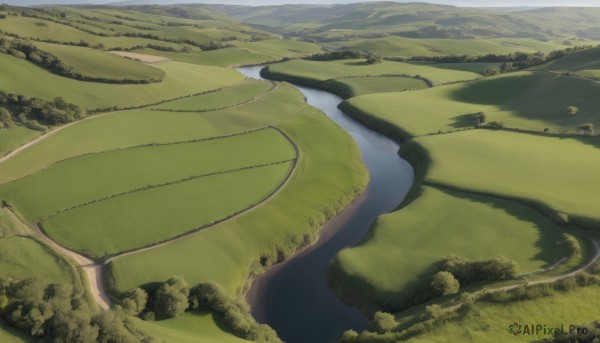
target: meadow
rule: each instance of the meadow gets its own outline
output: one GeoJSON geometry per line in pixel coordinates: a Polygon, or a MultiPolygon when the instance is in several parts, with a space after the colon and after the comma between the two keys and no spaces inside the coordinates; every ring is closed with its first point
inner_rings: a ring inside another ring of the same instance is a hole
{"type": "Polygon", "coordinates": [[[568,216],[568,221],[589,228],[597,228],[600,210],[599,205],[595,200],[600,184],[594,173],[600,166],[600,158],[597,138],[568,138],[548,137],[503,131],[474,130],[446,135],[436,135],[419,137],[415,141],[428,152],[432,161],[428,169],[425,182],[433,184],[445,185],[460,189],[527,201],[544,206],[568,216]],[[465,170],[468,170],[469,177],[465,177],[465,170]]]}
{"type": "MultiPolygon", "coordinates": [[[[558,43],[542,42],[533,39],[523,38],[457,39],[417,39],[395,36],[371,39],[359,39],[348,41],[342,40],[324,43],[324,46],[335,49],[345,49],[363,51],[368,51],[381,56],[394,57],[427,56],[460,55],[465,54],[473,55],[502,54],[507,54],[518,52],[534,53],[539,51],[543,52],[547,52],[564,49],[564,45],[558,43]]],[[[341,36],[345,33],[342,31],[337,33],[341,36]]]]}
{"type": "MultiPolygon", "coordinates": [[[[321,61],[293,60],[288,62],[273,65],[269,66],[269,76],[279,79],[286,79],[291,81],[302,80],[316,84],[323,81],[354,76],[368,76],[401,75],[420,76],[430,80],[434,85],[463,80],[473,80],[481,77],[481,75],[472,71],[457,70],[451,69],[453,64],[413,64],[409,63],[385,61],[377,64],[368,64],[363,60],[340,60],[320,62],[321,61]]],[[[461,64],[457,64],[459,68],[461,64]]]]}
{"type": "Polygon", "coordinates": [[[9,129],[0,129],[0,156],[2,156],[18,147],[27,142],[35,138],[40,135],[40,132],[29,129],[21,126],[17,126],[9,129]]]}
{"type": "Polygon", "coordinates": [[[363,302],[386,308],[399,308],[408,301],[407,296],[418,294],[420,289],[427,288],[443,257],[452,254],[459,255],[470,260],[478,260],[502,256],[517,262],[522,272],[537,270],[557,262],[565,254],[556,243],[562,240],[559,230],[546,218],[530,208],[505,200],[427,186],[421,186],[415,199],[400,210],[378,217],[369,234],[359,246],[341,251],[336,257],[332,271],[341,278],[335,281],[336,285],[361,297],[363,302]]]}
{"type": "Polygon", "coordinates": [[[63,212],[42,222],[45,231],[58,242],[94,258],[151,245],[209,225],[246,210],[266,199],[282,182],[290,171],[291,163],[287,162],[264,167],[258,167],[206,176],[118,196],[63,212]]]}
{"type": "Polygon", "coordinates": [[[177,62],[165,62],[154,66],[167,74],[166,78],[163,82],[135,85],[117,85],[78,81],[53,74],[27,61],[0,53],[0,71],[4,77],[0,81],[0,89],[7,92],[48,99],[53,99],[60,96],[66,100],[88,109],[123,107],[130,107],[154,104],[162,101],[218,89],[224,87],[234,85],[243,81],[244,77],[235,71],[215,67],[194,65],[177,62]],[[35,82],[26,82],[22,80],[35,80],[35,82]]]}
{"type": "Polygon", "coordinates": [[[213,279],[231,294],[239,294],[246,287],[248,275],[253,275],[274,262],[292,254],[297,247],[312,242],[321,224],[345,206],[367,183],[367,175],[361,165],[358,150],[345,132],[327,119],[322,113],[305,105],[297,90],[293,98],[286,98],[287,106],[296,105],[295,114],[276,124],[300,146],[301,156],[296,171],[286,186],[268,202],[239,217],[165,246],[112,260],[109,265],[108,276],[113,291],[121,292],[140,285],[151,285],[174,274],[181,275],[191,284],[213,279]],[[212,262],[204,264],[190,263],[188,261],[208,261],[212,262]],[[156,262],[148,265],[149,258],[156,262]],[[330,149],[321,149],[326,144],[330,149]]]}
{"type": "Polygon", "coordinates": [[[66,65],[71,68],[72,72],[86,77],[95,78],[101,78],[111,80],[131,80],[136,81],[159,82],[165,78],[165,71],[139,62],[109,54],[108,52],[90,48],[35,42],[35,46],[44,51],[49,52],[56,56],[66,65]]]}
{"type": "Polygon", "coordinates": [[[153,109],[162,110],[199,112],[204,111],[218,110],[227,107],[243,104],[257,97],[262,95],[274,87],[271,83],[252,79],[248,79],[247,81],[237,86],[213,93],[206,94],[193,97],[189,97],[161,104],[149,108],[153,109]]]}
{"type": "Polygon", "coordinates": [[[383,76],[381,77],[352,77],[329,80],[323,84],[324,87],[335,91],[339,95],[343,98],[349,98],[361,95],[374,93],[395,92],[418,89],[423,89],[429,86],[422,80],[406,77],[401,77],[383,76]]]}
{"type": "Polygon", "coordinates": [[[35,339],[16,329],[10,326],[2,321],[0,321],[0,341],[7,343],[34,343],[35,339]]]}
{"type": "Polygon", "coordinates": [[[39,172],[13,182],[0,186],[0,197],[17,208],[30,222],[36,222],[66,209],[126,192],[143,188],[153,185],[160,185],[194,176],[205,175],[226,171],[252,167],[295,158],[294,150],[287,140],[276,130],[269,129],[246,134],[187,143],[137,147],[84,155],[64,160],[48,166],[39,172]],[[93,184],[89,182],[90,175],[95,175],[93,184]],[[71,186],[65,188],[65,183],[71,186]]]}
{"type": "Polygon", "coordinates": [[[433,133],[471,127],[475,125],[472,115],[478,112],[485,112],[487,122],[500,121],[507,127],[541,132],[547,128],[550,132],[567,133],[576,133],[580,124],[590,123],[600,126],[600,117],[595,109],[599,106],[598,88],[593,81],[573,77],[559,76],[544,72],[523,71],[470,82],[431,88],[426,90],[414,92],[375,94],[367,95],[347,100],[341,105],[343,109],[351,114],[372,118],[379,118],[399,128],[409,136],[417,136],[433,133]],[[566,111],[569,106],[578,106],[579,112],[571,117],[566,111]]]}
{"type": "Polygon", "coordinates": [[[546,70],[558,73],[570,73],[578,76],[594,78],[600,78],[600,48],[594,48],[589,50],[584,51],[561,58],[540,66],[531,68],[535,70],[546,70]]]}

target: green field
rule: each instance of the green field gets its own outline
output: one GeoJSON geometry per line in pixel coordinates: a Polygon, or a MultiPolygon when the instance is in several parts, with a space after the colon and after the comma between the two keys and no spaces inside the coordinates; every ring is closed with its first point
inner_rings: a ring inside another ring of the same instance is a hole
{"type": "Polygon", "coordinates": [[[579,125],[586,123],[600,125],[600,118],[596,110],[600,103],[599,90],[592,81],[578,78],[560,76],[543,72],[518,72],[471,82],[434,88],[416,92],[373,94],[347,100],[342,106],[347,111],[382,119],[400,128],[410,136],[417,136],[425,134],[470,127],[474,125],[472,114],[479,112],[485,112],[488,121],[502,121],[507,127],[538,131],[548,128],[551,132],[574,133],[579,125]],[[574,116],[567,115],[566,108],[572,105],[577,106],[580,111],[574,116]]]}
{"type": "Polygon", "coordinates": [[[540,269],[558,261],[564,252],[555,244],[561,240],[559,231],[545,218],[531,209],[506,200],[424,186],[416,199],[401,210],[379,217],[372,228],[372,232],[360,246],[341,251],[336,258],[335,269],[343,275],[336,283],[362,295],[366,301],[385,307],[399,308],[407,300],[407,295],[418,293],[423,287],[427,288],[437,270],[437,265],[443,257],[452,254],[475,260],[504,256],[518,263],[522,272],[540,269]]]}
{"type": "Polygon", "coordinates": [[[595,200],[600,189],[600,180],[596,177],[594,171],[600,169],[600,154],[598,138],[557,138],[502,131],[473,130],[454,134],[417,137],[416,142],[427,150],[432,161],[425,179],[426,182],[451,186],[473,191],[493,194],[503,197],[517,198],[540,203],[556,211],[567,214],[573,222],[597,229],[600,210],[600,204],[595,200]],[[465,177],[466,170],[469,176],[465,177]]]}
{"type": "Polygon", "coordinates": [[[207,111],[214,110],[245,103],[263,94],[273,87],[271,83],[250,79],[245,82],[235,87],[208,94],[185,98],[178,100],[168,102],[155,106],[151,107],[152,109],[182,111],[207,111]]]}
{"type": "Polygon", "coordinates": [[[60,243],[94,257],[98,257],[145,246],[160,242],[210,224],[251,207],[261,202],[278,187],[290,171],[290,162],[266,167],[258,167],[246,170],[208,176],[115,197],[61,213],[43,222],[44,228],[48,234],[60,243]]]}
{"type": "Polygon", "coordinates": [[[298,245],[311,239],[325,219],[343,207],[367,181],[364,169],[360,167],[359,154],[354,144],[344,131],[331,122],[319,112],[305,106],[297,92],[297,101],[286,98],[288,106],[296,105],[296,114],[278,125],[298,144],[302,153],[298,167],[288,185],[271,200],[250,212],[233,220],[220,224],[211,230],[205,230],[187,238],[159,248],[120,258],[110,262],[110,273],[116,291],[124,291],[133,287],[163,280],[174,274],[181,275],[192,285],[205,280],[214,280],[234,295],[242,288],[250,271],[261,267],[258,263],[262,256],[266,258],[268,264],[273,263],[279,254],[290,255],[298,245]],[[189,263],[189,261],[208,261],[212,263],[189,263]],[[156,262],[147,264],[148,259],[156,262]],[[321,149],[326,145],[329,149],[321,149]]]}
{"type": "Polygon", "coordinates": [[[73,283],[73,278],[70,267],[63,259],[58,257],[55,253],[38,241],[29,236],[29,231],[20,224],[8,210],[4,208],[0,208],[0,274],[18,279],[22,279],[34,277],[43,279],[47,282],[60,284],[73,283]]]}
{"type": "Polygon", "coordinates": [[[477,302],[475,310],[464,318],[448,321],[444,325],[433,328],[431,332],[409,339],[408,342],[421,343],[462,341],[483,342],[522,342],[526,340],[539,340],[551,337],[547,335],[513,336],[508,331],[508,327],[513,321],[525,325],[538,324],[550,327],[560,327],[562,323],[568,332],[569,325],[576,325],[589,324],[598,318],[600,314],[598,310],[600,303],[600,290],[598,286],[590,286],[565,293],[557,293],[548,297],[505,304],[500,304],[477,302]]]}
{"type": "Polygon", "coordinates": [[[336,89],[337,93],[341,93],[342,97],[347,98],[361,95],[374,93],[393,92],[416,89],[422,89],[427,88],[427,84],[424,81],[412,78],[404,77],[351,77],[332,80],[328,82],[332,89],[336,89]]]}
{"type": "MultiPolygon", "coordinates": [[[[270,73],[278,78],[282,78],[293,80],[300,79],[316,82],[353,76],[411,75],[412,76],[418,75],[426,78],[430,80],[435,84],[440,84],[462,80],[473,80],[481,77],[481,75],[472,71],[456,70],[451,69],[453,64],[414,64],[398,62],[391,62],[387,61],[377,64],[370,65],[363,62],[365,60],[345,60],[327,61],[323,62],[319,61],[295,60],[288,62],[270,65],[270,73]]],[[[463,68],[462,64],[458,64],[459,68],[463,68]]]]}
{"type": "Polygon", "coordinates": [[[187,63],[216,66],[228,66],[255,65],[280,60],[285,57],[294,58],[303,56],[321,51],[321,47],[317,44],[298,41],[286,40],[275,40],[270,39],[256,42],[233,41],[227,43],[234,46],[216,50],[208,51],[184,53],[156,51],[148,49],[142,50],[139,52],[163,56],[173,60],[187,63]]]}
{"type": "Polygon", "coordinates": [[[349,41],[342,40],[329,43],[324,43],[324,46],[336,49],[345,49],[371,52],[381,56],[396,56],[400,57],[423,56],[459,55],[466,54],[472,55],[501,54],[507,54],[517,52],[523,52],[532,53],[540,51],[545,52],[564,49],[565,45],[541,42],[533,39],[517,38],[475,39],[415,39],[395,36],[382,38],[372,39],[361,39],[349,41]]]}
{"type": "Polygon", "coordinates": [[[35,131],[21,126],[17,126],[9,129],[0,129],[0,157],[40,135],[40,131],[35,131]]]}
{"type": "Polygon", "coordinates": [[[27,335],[20,331],[10,326],[3,321],[0,321],[0,340],[4,343],[33,343],[36,341],[32,337],[27,335]]]}
{"type": "Polygon", "coordinates": [[[152,185],[159,185],[196,176],[244,168],[293,159],[295,154],[292,148],[285,138],[275,130],[270,129],[248,134],[191,143],[140,147],[85,155],[53,164],[37,173],[0,187],[0,197],[13,205],[32,223],[69,208],[129,191],[140,189],[152,185]],[[95,175],[93,183],[89,182],[90,175],[95,175]]]}
{"type": "Polygon", "coordinates": [[[134,106],[138,106],[155,103],[165,100],[186,96],[233,85],[243,81],[243,76],[233,70],[175,62],[162,63],[155,66],[167,74],[165,81],[151,84],[133,85],[118,85],[86,82],[70,79],[53,74],[27,61],[21,60],[1,53],[0,58],[0,72],[4,76],[0,81],[0,89],[9,92],[48,99],[52,99],[61,96],[66,100],[88,109],[134,106]],[[35,80],[35,82],[23,82],[23,80],[35,80]]]}
{"type": "Polygon", "coordinates": [[[236,343],[248,342],[248,341],[226,333],[220,324],[220,319],[216,315],[209,313],[188,313],[179,318],[153,322],[148,322],[137,319],[133,320],[136,327],[151,335],[157,337],[168,342],[188,343],[209,342],[236,343]]]}
{"type": "Polygon", "coordinates": [[[560,73],[566,73],[568,72],[578,76],[594,78],[600,78],[600,47],[569,55],[559,59],[550,62],[544,65],[533,68],[535,70],[547,70],[560,73]]]}
{"type": "Polygon", "coordinates": [[[66,65],[72,68],[72,72],[86,77],[97,78],[101,78],[113,80],[132,80],[136,81],[145,80],[153,82],[158,82],[163,80],[165,76],[165,71],[136,61],[116,56],[104,51],[88,48],[36,42],[35,45],[41,50],[52,53],[57,57],[66,65]]]}

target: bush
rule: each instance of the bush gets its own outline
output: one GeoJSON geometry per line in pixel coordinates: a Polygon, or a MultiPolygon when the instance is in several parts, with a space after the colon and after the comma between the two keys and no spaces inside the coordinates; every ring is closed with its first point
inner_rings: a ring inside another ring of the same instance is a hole
{"type": "Polygon", "coordinates": [[[189,285],[179,275],[171,278],[161,285],[155,295],[154,307],[154,311],[159,318],[174,318],[182,315],[188,307],[188,298],[190,291],[189,285]]]}
{"type": "Polygon", "coordinates": [[[578,112],[579,111],[578,107],[574,106],[569,106],[566,111],[569,116],[575,116],[578,112]]]}
{"type": "Polygon", "coordinates": [[[145,308],[148,300],[148,296],[146,292],[138,287],[127,292],[124,297],[121,301],[121,305],[125,313],[135,316],[139,315],[145,308]]]}
{"type": "Polygon", "coordinates": [[[505,128],[505,124],[501,121],[491,121],[493,122],[489,122],[487,126],[492,128],[499,129],[505,128]]]}
{"type": "Polygon", "coordinates": [[[452,273],[445,271],[440,271],[434,275],[431,284],[432,289],[439,295],[445,296],[457,293],[460,287],[460,283],[456,279],[452,273]]]}
{"type": "Polygon", "coordinates": [[[373,321],[370,322],[367,328],[368,331],[375,332],[382,334],[394,330],[398,325],[398,323],[393,315],[389,313],[383,312],[376,312],[374,315],[373,321]]]}

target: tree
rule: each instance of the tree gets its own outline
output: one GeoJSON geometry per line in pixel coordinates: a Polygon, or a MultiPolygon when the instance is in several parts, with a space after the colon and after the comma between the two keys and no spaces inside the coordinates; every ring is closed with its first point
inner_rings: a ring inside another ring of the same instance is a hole
{"type": "Polygon", "coordinates": [[[127,292],[124,298],[122,299],[121,304],[125,313],[136,316],[140,314],[145,308],[148,300],[148,296],[146,292],[140,288],[134,288],[127,292]]]}
{"type": "Polygon", "coordinates": [[[13,126],[14,124],[11,113],[6,109],[4,108],[0,108],[0,129],[5,128],[9,128],[13,126]]]}
{"type": "Polygon", "coordinates": [[[583,124],[578,126],[578,130],[584,134],[590,134],[590,136],[593,132],[593,124],[591,123],[586,123],[588,124],[583,124]]]}
{"type": "Polygon", "coordinates": [[[569,106],[567,109],[567,114],[570,116],[574,116],[578,113],[579,109],[575,106],[569,106]]]}
{"type": "Polygon", "coordinates": [[[382,62],[383,61],[381,57],[371,53],[368,53],[366,57],[366,63],[369,64],[377,64],[382,62]]]}
{"type": "Polygon", "coordinates": [[[188,299],[190,288],[183,278],[176,276],[171,278],[161,285],[155,296],[154,311],[159,318],[174,318],[182,315],[189,306],[188,299]]]}
{"type": "Polygon", "coordinates": [[[486,122],[486,114],[483,112],[478,112],[472,115],[476,126],[479,126],[486,122]]]}
{"type": "Polygon", "coordinates": [[[437,294],[445,296],[457,293],[460,287],[459,281],[449,272],[445,271],[442,271],[435,274],[431,283],[431,287],[437,294]]]}
{"type": "Polygon", "coordinates": [[[370,321],[368,330],[372,332],[376,332],[380,334],[383,334],[391,331],[397,327],[398,323],[393,315],[389,313],[379,311],[375,313],[372,323],[370,321]]]}

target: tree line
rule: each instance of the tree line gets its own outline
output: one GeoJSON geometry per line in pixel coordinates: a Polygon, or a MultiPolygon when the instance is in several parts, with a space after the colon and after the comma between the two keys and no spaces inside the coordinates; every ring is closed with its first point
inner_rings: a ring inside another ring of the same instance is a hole
{"type": "Polygon", "coordinates": [[[213,282],[203,282],[191,288],[183,278],[175,276],[161,284],[155,292],[149,294],[141,288],[135,288],[123,294],[120,304],[124,312],[130,315],[137,316],[145,320],[169,319],[181,316],[187,311],[209,310],[220,315],[224,326],[237,336],[249,340],[261,342],[281,342],[274,331],[267,325],[257,323],[251,315],[248,307],[243,301],[229,295],[217,284],[213,282]]]}
{"type": "Polygon", "coordinates": [[[34,130],[44,131],[48,128],[44,125],[58,125],[72,122],[85,117],[86,113],[82,108],[74,104],[66,102],[62,97],[57,97],[53,100],[49,100],[33,97],[30,98],[25,96],[12,93],[5,93],[0,90],[0,128],[10,128],[18,122],[34,130]]]}
{"type": "Polygon", "coordinates": [[[124,324],[122,319],[117,311],[109,311],[97,312],[79,295],[73,293],[73,286],[68,284],[49,284],[34,278],[19,280],[0,275],[0,318],[12,326],[46,342],[90,342],[113,343],[136,343],[141,341],[145,343],[158,342],[153,337],[134,337],[124,324]]]}

